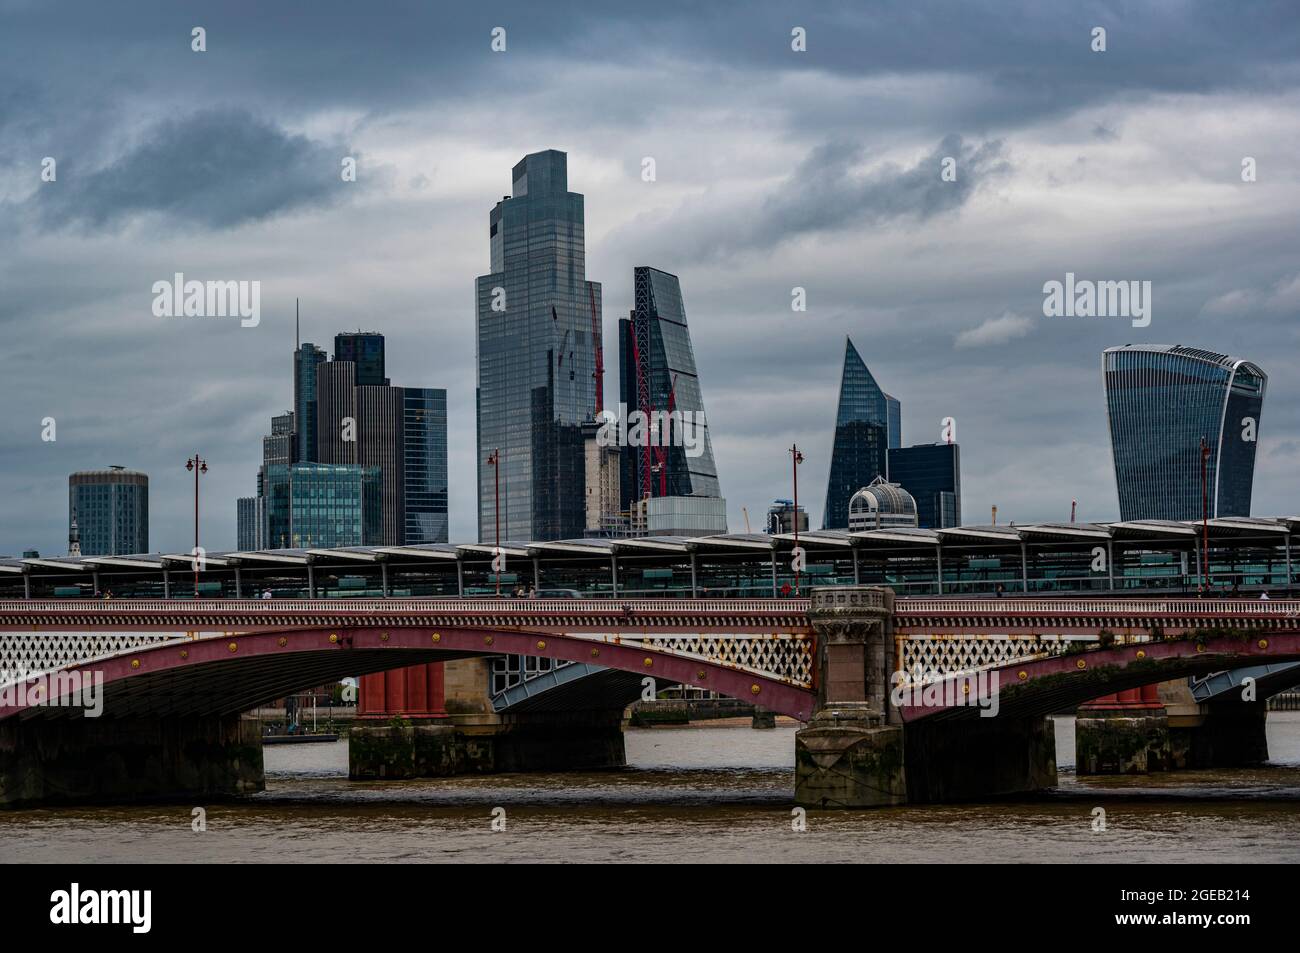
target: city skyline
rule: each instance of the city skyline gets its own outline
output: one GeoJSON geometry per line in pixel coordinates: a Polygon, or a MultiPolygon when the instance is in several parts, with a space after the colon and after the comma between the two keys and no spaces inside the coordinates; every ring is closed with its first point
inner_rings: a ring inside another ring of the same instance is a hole
{"type": "MultiPolygon", "coordinates": [[[[522,8],[503,15],[512,44],[493,59],[486,22],[440,22],[436,32],[483,33],[481,52],[462,45],[438,62],[398,40],[385,76],[340,80],[322,66],[338,36],[316,23],[262,36],[254,51],[240,37],[251,13],[237,6],[210,16],[208,60],[189,52],[189,12],[142,18],[86,8],[93,38],[61,37],[44,11],[20,8],[7,34],[5,74],[17,83],[40,62],[112,63],[128,41],[168,50],[157,74],[105,77],[115,106],[100,111],[83,69],[50,74],[40,104],[16,98],[0,107],[0,206],[11,225],[0,241],[6,324],[19,329],[1,364],[10,410],[0,428],[0,552],[63,551],[66,474],[116,463],[150,474],[152,549],[190,549],[192,489],[183,461],[197,449],[210,464],[203,488],[202,539],[214,549],[234,547],[233,500],[247,494],[267,416],[285,409],[257,384],[280,375],[297,296],[312,328],[372,327],[411,345],[388,355],[392,380],[435,381],[448,390],[451,539],[476,537],[472,277],[485,273],[481,213],[502,195],[501,170],[537,148],[568,152],[571,179],[586,194],[588,274],[604,282],[606,366],[618,316],[632,309],[631,268],[648,261],[677,275],[689,292],[696,361],[709,389],[709,425],[733,527],[789,492],[786,447],[797,439],[805,454],[799,502],[819,514],[829,461],[838,340],[871,338],[869,365],[909,404],[904,443],[937,441],[942,417],[956,417],[963,454],[964,522],[984,522],[993,503],[1001,521],[1065,520],[1076,497],[1081,521],[1119,518],[1096,356],[1121,343],[1175,343],[1240,355],[1273,371],[1256,466],[1252,512],[1270,516],[1293,510],[1291,475],[1300,464],[1300,385],[1283,367],[1296,347],[1300,281],[1294,262],[1296,95],[1282,78],[1296,73],[1295,23],[1265,16],[1230,23],[1158,13],[1117,21],[1099,4],[1064,26],[1027,6],[995,17],[953,5],[946,57],[933,59],[899,7],[882,6],[869,25],[841,7],[807,16],[808,54],[789,52],[790,14],[760,4],[737,32],[697,31],[677,11],[658,12],[664,31],[613,44],[597,25],[571,18],[557,25],[522,8]],[[149,286],[179,270],[200,278],[262,281],[262,322],[154,317],[149,286]],[[1043,283],[1066,276],[1154,281],[1151,326],[1114,318],[1043,317],[1043,283]],[[1006,60],[1058,95],[1029,101],[998,84],[1006,60]],[[222,142],[234,145],[238,160],[196,179],[193,162],[222,142]],[[653,87],[657,111],[612,110],[611,99],[653,87]],[[1092,19],[1112,22],[1112,49],[1093,55],[1086,39],[1092,19]],[[456,103],[470,81],[490,91],[491,123],[476,114],[489,100],[456,103]],[[577,48],[588,57],[573,73],[545,68],[577,48]],[[338,161],[358,156],[358,182],[338,183],[338,161]],[[38,181],[42,156],[60,159],[58,182],[38,181]],[[931,174],[949,154],[958,160],[955,183],[931,174]],[[1258,181],[1241,181],[1242,157],[1258,161],[1258,181]],[[792,288],[805,289],[808,311],[791,311],[792,288]],[[40,440],[43,418],[57,420],[57,441],[40,440]],[[644,158],[655,158],[655,181],[643,180],[644,158]],[[1250,44],[1249,60],[1219,51],[1250,44]],[[528,76],[532,94],[507,88],[528,76]]],[[[348,42],[394,43],[361,27],[348,42]]],[[[343,12],[323,5],[331,27],[343,12]]]]}

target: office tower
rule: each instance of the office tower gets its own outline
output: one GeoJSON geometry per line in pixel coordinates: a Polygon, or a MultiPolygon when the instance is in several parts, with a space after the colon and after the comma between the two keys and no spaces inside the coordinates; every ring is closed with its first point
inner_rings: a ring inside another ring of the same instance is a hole
{"type": "Polygon", "coordinates": [[[552,540],[582,536],[585,519],[584,466],[581,425],[593,418],[596,408],[595,351],[599,343],[601,292],[599,284],[585,280],[584,196],[568,191],[566,154],[552,150],[525,156],[512,170],[512,194],[499,201],[489,214],[490,273],[476,279],[477,397],[479,539],[496,538],[495,475],[487,455],[499,453],[501,540],[552,540]]]}
{"type": "Polygon", "coordinates": [[[316,428],[317,414],[317,367],[327,360],[327,354],[312,343],[302,343],[294,352],[294,413],[297,430],[297,459],[304,462],[316,461],[318,457],[318,445],[316,428]]]}
{"type": "Polygon", "coordinates": [[[644,265],[634,269],[634,308],[629,318],[619,321],[620,399],[628,416],[639,411],[659,440],[641,441],[623,454],[621,488],[623,509],[630,509],[635,500],[663,496],[720,498],[720,489],[702,398],[702,394],[678,277],[644,265]],[[657,415],[662,415],[667,425],[656,426],[657,415]]]}
{"type": "Polygon", "coordinates": [[[431,388],[403,388],[403,431],[405,544],[449,542],[448,517],[448,460],[446,390],[431,388]]]}
{"type": "Polygon", "coordinates": [[[149,552],[148,491],[148,475],[112,465],[108,470],[78,471],[69,476],[69,523],[70,537],[74,515],[77,523],[81,554],[88,556],[136,554],[149,552]]]}
{"type": "Polygon", "coordinates": [[[890,439],[889,400],[877,384],[851,341],[847,339],[840,386],[836,423],[823,521],[823,529],[846,529],[848,525],[848,503],[854,493],[888,472],[887,452],[890,439]]]}
{"type": "Polygon", "coordinates": [[[885,393],[887,409],[887,416],[889,432],[888,437],[888,450],[901,448],[901,401],[885,393]]]}
{"type": "Polygon", "coordinates": [[[264,538],[264,524],[263,497],[259,496],[237,498],[237,549],[242,552],[256,551],[266,548],[264,538]]]}
{"type": "Polygon", "coordinates": [[[1109,430],[1122,520],[1195,520],[1203,517],[1201,439],[1207,442],[1210,452],[1204,466],[1209,517],[1249,516],[1256,449],[1267,376],[1256,364],[1215,352],[1183,346],[1131,345],[1104,350],[1102,362],[1109,430]]]}
{"type": "Polygon", "coordinates": [[[327,361],[319,365],[316,374],[317,397],[316,412],[317,456],[311,462],[359,464],[355,369],[351,362],[327,361]]]}
{"type": "Polygon", "coordinates": [[[767,515],[766,533],[774,535],[785,533],[793,533],[797,524],[799,532],[807,532],[809,525],[808,515],[804,506],[800,505],[796,508],[793,500],[785,499],[777,499],[769,509],[767,515]]]}
{"type": "Polygon", "coordinates": [[[887,481],[883,476],[877,476],[870,484],[856,492],[850,499],[848,508],[849,532],[858,532],[894,528],[915,528],[918,524],[917,504],[911,495],[899,484],[887,481]]]}
{"type": "Polygon", "coordinates": [[[379,468],[347,464],[297,463],[273,466],[267,471],[265,501],[269,548],[327,548],[380,544],[382,508],[379,468]]]}
{"type": "Polygon", "coordinates": [[[888,450],[888,472],[890,481],[900,485],[914,498],[919,527],[937,529],[961,526],[960,454],[958,445],[943,443],[888,450]]]}
{"type": "Polygon", "coordinates": [[[405,461],[403,450],[405,419],[402,387],[380,386],[356,386],[354,401],[356,412],[355,462],[365,467],[376,467],[380,473],[381,493],[381,526],[377,542],[383,545],[400,545],[404,543],[406,528],[404,510],[405,484],[405,461]]]}
{"type": "Polygon", "coordinates": [[[288,411],[271,419],[271,433],[263,437],[263,466],[279,463],[286,464],[297,462],[298,445],[295,430],[295,412],[288,411]]]}
{"type": "Polygon", "coordinates": [[[340,333],[335,336],[335,347],[334,360],[351,362],[355,365],[356,382],[357,386],[374,385],[387,385],[389,381],[385,374],[385,338],[380,332],[358,332],[340,333]]]}
{"type": "Polygon", "coordinates": [[[625,535],[627,521],[622,517],[621,476],[621,464],[622,448],[615,443],[605,442],[600,438],[601,428],[606,425],[602,419],[582,424],[585,470],[585,536],[600,537],[625,535]]]}

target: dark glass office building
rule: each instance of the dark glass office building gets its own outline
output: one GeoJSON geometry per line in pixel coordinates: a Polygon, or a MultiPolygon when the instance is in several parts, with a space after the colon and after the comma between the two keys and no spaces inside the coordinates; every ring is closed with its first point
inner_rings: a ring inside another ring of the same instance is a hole
{"type": "Polygon", "coordinates": [[[917,525],[923,528],[941,529],[961,526],[960,458],[958,445],[942,443],[901,448],[891,448],[888,453],[889,481],[900,485],[915,499],[917,525]]]}
{"type": "MultiPolygon", "coordinates": [[[[878,476],[887,476],[887,452],[890,445],[890,400],[879,387],[850,339],[846,339],[846,348],[841,380],[835,431],[823,522],[823,529],[848,529],[848,500],[860,489],[867,486],[878,476]]],[[[898,412],[901,427],[901,406],[898,412]]]]}
{"type": "Polygon", "coordinates": [[[148,475],[118,466],[104,470],[74,472],[69,478],[69,531],[75,518],[79,530],[81,554],[87,556],[137,554],[149,552],[148,489],[148,475]]]}
{"type": "Polygon", "coordinates": [[[297,463],[289,466],[273,465],[265,475],[265,504],[268,529],[267,545],[271,548],[332,548],[344,546],[378,545],[382,526],[380,469],[348,464],[297,463]]]}
{"type": "Polygon", "coordinates": [[[566,154],[552,150],[526,156],[512,169],[512,194],[498,202],[489,214],[491,273],[477,278],[477,397],[479,538],[488,542],[496,537],[493,468],[486,463],[488,455],[499,450],[501,540],[550,540],[582,537],[585,524],[585,472],[581,426],[595,414],[595,328],[600,328],[601,285],[585,280],[584,197],[568,190],[566,154]]]}
{"type": "Polygon", "coordinates": [[[355,366],[356,384],[360,386],[371,385],[381,386],[390,383],[385,374],[385,338],[381,333],[357,331],[337,334],[335,338],[335,347],[334,360],[352,362],[355,366]]]}
{"type": "Polygon", "coordinates": [[[1107,349],[1103,354],[1103,377],[1121,520],[1197,520],[1203,513],[1200,441],[1203,436],[1211,449],[1206,470],[1209,517],[1249,516],[1258,433],[1268,376],[1257,365],[1234,357],[1192,347],[1160,345],[1132,345],[1107,349]]]}
{"type": "Polygon", "coordinates": [[[449,541],[448,516],[448,464],[446,390],[431,388],[403,388],[403,449],[405,476],[405,544],[430,543],[445,543],[449,541]]]}
{"type": "Polygon", "coordinates": [[[313,462],[319,459],[316,425],[317,417],[317,366],[327,360],[327,353],[311,343],[302,343],[294,353],[294,411],[297,429],[297,461],[313,462]]]}
{"type": "Polygon", "coordinates": [[[634,268],[634,308],[629,318],[619,320],[620,399],[627,414],[639,410],[650,421],[655,413],[690,414],[688,429],[677,433],[675,420],[668,416],[669,426],[660,430],[664,447],[630,446],[622,451],[620,484],[622,509],[629,510],[634,501],[647,497],[672,496],[721,497],[720,486],[704,411],[702,394],[678,277],[651,267],[634,268]]]}

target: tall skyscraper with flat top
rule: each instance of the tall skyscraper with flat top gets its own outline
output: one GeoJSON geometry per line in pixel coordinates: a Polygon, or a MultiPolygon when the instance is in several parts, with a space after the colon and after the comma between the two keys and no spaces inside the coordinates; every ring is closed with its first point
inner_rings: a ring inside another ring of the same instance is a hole
{"type": "Polygon", "coordinates": [[[1250,516],[1254,464],[1267,375],[1256,363],[1193,347],[1161,345],[1130,345],[1106,349],[1102,361],[1108,423],[1122,520],[1199,520],[1203,513],[1201,438],[1211,449],[1205,467],[1209,517],[1250,516]]]}
{"type": "Polygon", "coordinates": [[[489,454],[499,452],[501,540],[548,540],[583,537],[585,518],[584,456],[581,426],[595,415],[595,329],[600,327],[601,287],[585,279],[584,196],[568,191],[566,154],[552,150],[525,156],[512,170],[513,193],[499,201],[489,214],[490,273],[477,279],[477,386],[479,538],[490,542],[497,536],[494,471],[486,462],[489,454]]]}

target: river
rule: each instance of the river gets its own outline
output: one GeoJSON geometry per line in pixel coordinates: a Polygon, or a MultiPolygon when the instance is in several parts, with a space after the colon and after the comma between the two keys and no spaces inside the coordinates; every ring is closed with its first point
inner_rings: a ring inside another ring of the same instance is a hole
{"type": "Polygon", "coordinates": [[[808,811],[805,831],[792,830],[794,724],[770,730],[699,726],[628,730],[626,770],[596,773],[476,776],[437,780],[349,783],[346,742],[266,747],[267,791],[241,801],[206,806],[206,831],[192,831],[192,804],[0,812],[0,862],[500,862],[539,861],[736,862],[1295,862],[1300,860],[1300,712],[1274,712],[1267,721],[1271,763],[1263,768],[1079,780],[1074,774],[1073,718],[1056,719],[1060,787],[1056,792],[1012,801],[896,808],[851,813],[808,811]],[[1105,810],[1106,830],[1092,830],[1095,807],[1105,810]],[[504,830],[493,830],[494,808],[504,819],[504,830]]]}

